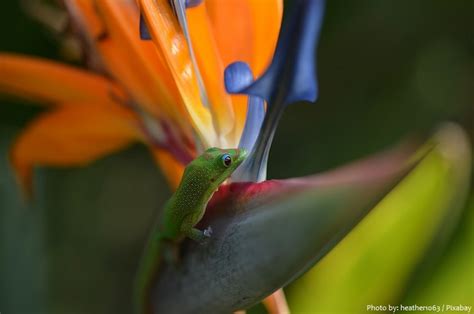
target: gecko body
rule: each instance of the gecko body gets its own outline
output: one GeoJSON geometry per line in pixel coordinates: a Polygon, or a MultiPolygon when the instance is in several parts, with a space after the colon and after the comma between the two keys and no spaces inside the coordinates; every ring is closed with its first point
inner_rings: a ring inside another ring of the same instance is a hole
{"type": "Polygon", "coordinates": [[[135,314],[146,313],[150,311],[149,293],[153,279],[157,272],[163,256],[171,256],[170,248],[179,244],[186,237],[203,244],[211,235],[212,231],[210,227],[203,231],[194,227],[202,218],[209,201],[219,187],[235,170],[246,159],[247,151],[240,149],[231,149],[209,148],[201,155],[192,161],[186,168],[178,188],[165,205],[162,216],[153,229],[141,259],[135,281],[134,296],[135,314]]]}

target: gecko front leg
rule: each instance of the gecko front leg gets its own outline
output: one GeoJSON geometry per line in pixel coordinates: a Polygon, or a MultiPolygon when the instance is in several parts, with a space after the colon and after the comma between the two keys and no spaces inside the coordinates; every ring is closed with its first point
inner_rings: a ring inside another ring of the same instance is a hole
{"type": "Polygon", "coordinates": [[[187,231],[184,232],[187,237],[199,243],[200,244],[205,244],[210,238],[212,233],[212,229],[213,228],[209,227],[203,231],[200,230],[196,228],[192,228],[187,231]]]}
{"type": "Polygon", "coordinates": [[[195,222],[194,224],[195,219],[194,219],[193,215],[188,215],[183,221],[182,225],[181,226],[181,232],[187,237],[199,243],[200,244],[204,244],[208,241],[212,234],[212,229],[213,228],[209,227],[203,231],[200,230],[194,227],[195,222]]]}

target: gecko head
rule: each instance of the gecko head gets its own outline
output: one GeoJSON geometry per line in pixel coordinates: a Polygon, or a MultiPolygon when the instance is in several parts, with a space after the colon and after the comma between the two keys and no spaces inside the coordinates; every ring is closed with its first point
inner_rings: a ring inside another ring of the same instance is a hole
{"type": "Polygon", "coordinates": [[[210,177],[210,181],[217,187],[225,181],[237,168],[240,164],[244,161],[248,154],[246,150],[242,149],[225,149],[217,148],[213,147],[208,149],[199,157],[197,161],[201,164],[205,165],[206,169],[208,169],[210,177]]]}

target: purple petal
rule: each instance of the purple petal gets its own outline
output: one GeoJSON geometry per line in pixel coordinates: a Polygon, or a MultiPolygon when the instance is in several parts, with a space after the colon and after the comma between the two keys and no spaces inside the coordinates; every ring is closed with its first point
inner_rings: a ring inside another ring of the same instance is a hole
{"type": "Polygon", "coordinates": [[[253,149],[255,143],[260,132],[261,126],[264,119],[265,113],[264,101],[260,98],[255,96],[249,96],[248,103],[248,108],[246,120],[243,132],[240,140],[239,147],[249,151],[253,149]]]}
{"type": "MultiPolygon", "coordinates": [[[[264,100],[257,96],[250,95],[248,98],[248,107],[245,125],[238,147],[246,150],[251,153],[240,167],[236,170],[232,176],[232,182],[255,181],[259,181],[263,180],[262,176],[260,171],[256,172],[253,170],[256,157],[255,151],[253,149],[260,132],[265,115],[265,111],[264,100]]],[[[244,62],[235,62],[227,67],[224,74],[224,78],[226,90],[231,93],[242,89],[253,83],[253,74],[249,66],[244,62]]],[[[262,163],[266,165],[266,161],[262,163]]]]}
{"type": "Polygon", "coordinates": [[[256,95],[266,100],[271,106],[276,105],[287,105],[297,101],[309,101],[313,102],[317,99],[318,91],[316,72],[316,51],[323,20],[324,8],[324,0],[295,0],[293,9],[287,20],[285,20],[281,30],[276,51],[270,66],[260,79],[237,92],[242,93],[256,95]]]}
{"type": "Polygon", "coordinates": [[[247,63],[239,61],[231,64],[225,69],[224,76],[224,81],[226,89],[228,93],[238,93],[246,88],[251,85],[254,81],[253,73],[247,63]]]}
{"type": "MultiPolygon", "coordinates": [[[[246,163],[240,167],[245,168],[246,176],[242,179],[258,182],[266,179],[267,162],[270,149],[277,126],[286,106],[294,102],[303,100],[310,101],[316,101],[318,90],[316,76],[316,48],[322,24],[324,9],[324,0],[295,0],[293,10],[283,24],[275,54],[272,63],[263,76],[252,84],[248,84],[248,79],[243,74],[239,82],[227,88],[229,92],[246,94],[260,97],[267,101],[268,109],[259,135],[246,163]]],[[[242,72],[242,66],[238,63],[230,65],[226,72],[228,77],[237,76],[242,72]]]]}
{"type": "Polygon", "coordinates": [[[199,5],[204,1],[202,0],[186,0],[185,3],[186,8],[191,8],[195,7],[199,5]]]}
{"type": "MultiPolygon", "coordinates": [[[[239,144],[239,148],[242,148],[250,152],[252,149],[259,134],[260,130],[265,114],[264,100],[259,97],[253,96],[249,96],[248,101],[248,107],[245,125],[239,144]]],[[[249,66],[244,62],[236,62],[227,67],[224,74],[225,86],[229,93],[246,87],[253,83],[253,74],[249,66]]]]}
{"type": "Polygon", "coordinates": [[[141,15],[140,13],[140,22],[139,26],[140,38],[143,40],[151,40],[152,38],[145,20],[142,13],[141,15]]]}

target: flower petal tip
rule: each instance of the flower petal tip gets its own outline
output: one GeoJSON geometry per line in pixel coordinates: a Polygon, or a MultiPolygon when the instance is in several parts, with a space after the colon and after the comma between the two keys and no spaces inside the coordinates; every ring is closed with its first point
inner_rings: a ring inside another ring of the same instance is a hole
{"type": "Polygon", "coordinates": [[[186,8],[191,8],[195,7],[199,5],[204,1],[202,0],[186,0],[185,3],[186,8]]]}
{"type": "Polygon", "coordinates": [[[271,64],[265,73],[251,85],[237,92],[241,93],[258,96],[266,100],[270,105],[274,105],[274,102],[282,103],[286,105],[299,101],[306,101],[315,102],[318,96],[318,84],[316,74],[316,51],[323,20],[325,0],[296,0],[290,13],[281,30],[276,50],[271,64]],[[281,80],[286,81],[282,87],[281,80]],[[278,101],[273,98],[279,97],[278,101]],[[280,90],[284,88],[283,94],[280,90]]]}
{"type": "Polygon", "coordinates": [[[142,14],[140,14],[140,21],[139,26],[140,38],[143,40],[151,40],[152,38],[145,20],[142,14]]]}
{"type": "Polygon", "coordinates": [[[10,163],[13,170],[15,179],[20,189],[20,193],[23,198],[23,200],[28,201],[32,199],[33,191],[33,169],[32,165],[18,157],[15,153],[15,148],[10,152],[9,157],[10,163]]]}
{"type": "MultiPolygon", "coordinates": [[[[251,181],[256,180],[251,166],[255,161],[255,155],[253,151],[253,148],[260,132],[265,115],[265,109],[264,100],[257,96],[248,96],[248,107],[245,125],[240,139],[239,148],[245,149],[250,152],[250,155],[232,176],[232,181],[235,182],[251,181]]],[[[226,90],[230,93],[240,93],[253,83],[254,80],[252,71],[247,63],[243,62],[236,62],[229,65],[225,70],[224,75],[224,79],[226,90]]]]}
{"type": "Polygon", "coordinates": [[[224,81],[226,89],[228,93],[240,93],[253,83],[253,75],[251,70],[248,64],[244,62],[235,62],[231,64],[225,69],[224,76],[224,81]]]}

